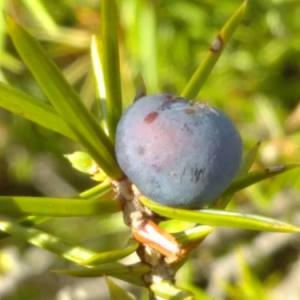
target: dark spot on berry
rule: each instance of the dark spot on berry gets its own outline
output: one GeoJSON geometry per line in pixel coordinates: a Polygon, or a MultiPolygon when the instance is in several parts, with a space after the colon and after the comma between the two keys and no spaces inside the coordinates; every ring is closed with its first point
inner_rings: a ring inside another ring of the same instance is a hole
{"type": "Polygon", "coordinates": [[[169,99],[165,101],[162,103],[161,108],[163,110],[169,109],[172,104],[173,102],[174,104],[174,101],[172,97],[171,99],[169,99]]]}
{"type": "Polygon", "coordinates": [[[183,100],[183,98],[177,97],[178,98],[173,97],[171,100],[167,100],[162,103],[161,108],[162,111],[169,109],[178,107],[178,108],[186,105],[187,101],[183,100]]]}
{"type": "Polygon", "coordinates": [[[170,172],[170,175],[175,178],[179,177],[178,176],[178,174],[177,173],[173,171],[174,172],[170,172]]]}
{"type": "Polygon", "coordinates": [[[157,172],[160,172],[161,171],[161,167],[157,166],[159,165],[153,164],[151,165],[153,169],[157,172]]]}
{"type": "Polygon", "coordinates": [[[196,168],[192,168],[191,171],[191,181],[196,183],[199,182],[200,178],[201,180],[201,176],[204,172],[204,169],[202,168],[194,167],[196,168]]]}
{"type": "Polygon", "coordinates": [[[157,112],[152,112],[148,114],[147,114],[145,118],[144,117],[144,122],[148,123],[149,124],[151,123],[158,117],[159,113],[157,112]]]}
{"type": "Polygon", "coordinates": [[[182,131],[184,131],[184,132],[189,134],[193,134],[193,130],[186,124],[188,123],[184,123],[183,128],[182,126],[182,131]]]}
{"type": "Polygon", "coordinates": [[[180,181],[182,182],[184,179],[184,177],[186,173],[186,167],[184,167],[184,168],[180,175],[180,181]]]}
{"type": "Polygon", "coordinates": [[[143,146],[139,146],[137,150],[137,152],[139,155],[143,155],[145,152],[145,148],[143,146]]]}
{"type": "Polygon", "coordinates": [[[184,109],[184,112],[189,115],[196,113],[194,112],[196,111],[192,108],[188,108],[184,109]]]}

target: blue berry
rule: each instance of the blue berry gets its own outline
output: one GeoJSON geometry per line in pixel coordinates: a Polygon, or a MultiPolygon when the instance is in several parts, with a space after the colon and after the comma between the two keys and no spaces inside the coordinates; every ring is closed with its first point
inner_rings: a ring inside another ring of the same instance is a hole
{"type": "Polygon", "coordinates": [[[123,115],[118,124],[116,136],[116,154],[119,165],[128,177],[144,195],[162,204],[175,207],[192,208],[199,208],[211,203],[227,188],[239,169],[242,155],[242,144],[239,134],[229,118],[220,111],[205,104],[191,103],[182,98],[167,94],[162,94],[151,96],[145,96],[136,101],[123,115]]]}

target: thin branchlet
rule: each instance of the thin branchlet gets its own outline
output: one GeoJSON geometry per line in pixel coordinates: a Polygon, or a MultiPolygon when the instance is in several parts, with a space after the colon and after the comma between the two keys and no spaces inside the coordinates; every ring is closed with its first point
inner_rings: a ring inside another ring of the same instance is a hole
{"type": "MultiPolygon", "coordinates": [[[[141,205],[139,201],[140,193],[136,187],[127,179],[124,179],[120,181],[112,181],[114,187],[117,199],[122,203],[122,207],[124,222],[132,229],[133,237],[137,236],[135,232],[148,230],[147,226],[154,226],[150,229],[156,230],[157,225],[152,221],[155,217],[149,209],[141,205]]],[[[137,253],[141,261],[151,267],[151,271],[144,276],[145,284],[150,287],[153,283],[157,283],[166,280],[174,282],[175,271],[167,257],[155,249],[138,240],[140,244],[137,253]]],[[[161,235],[162,239],[166,238],[159,230],[154,234],[161,235]]],[[[170,236],[170,243],[174,242],[174,247],[176,246],[174,237],[170,236]]]]}

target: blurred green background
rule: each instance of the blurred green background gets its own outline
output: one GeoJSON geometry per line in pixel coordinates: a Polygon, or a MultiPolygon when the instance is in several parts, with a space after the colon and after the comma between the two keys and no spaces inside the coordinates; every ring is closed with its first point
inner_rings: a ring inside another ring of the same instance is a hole
{"type": "MultiPolygon", "coordinates": [[[[300,0],[252,0],[245,20],[224,52],[200,94],[201,99],[222,109],[234,120],[241,133],[246,150],[258,142],[262,141],[255,168],[265,168],[272,165],[286,163],[299,163],[300,140],[300,0]]],[[[119,40],[124,103],[127,107],[140,90],[140,79],[142,75],[148,93],[168,92],[180,93],[207,50],[214,36],[242,1],[235,0],[221,1],[201,0],[119,0],[120,15],[119,40]]],[[[178,275],[181,285],[192,287],[200,295],[200,287],[216,299],[276,299],[295,300],[300,299],[300,239],[295,235],[251,232],[239,230],[218,229],[199,249],[178,275]]],[[[10,113],[0,109],[0,194],[63,196],[71,196],[93,185],[89,179],[73,170],[62,154],[77,150],[77,146],[64,138],[10,113]]],[[[62,70],[69,81],[79,92],[86,106],[93,110],[98,100],[90,60],[90,39],[93,34],[99,34],[101,19],[100,0],[0,0],[0,10],[12,16],[38,38],[62,70]]],[[[76,279],[51,273],[46,270],[65,264],[44,250],[35,249],[14,239],[8,238],[0,242],[0,299],[62,299],[106,299],[106,293],[100,279],[76,279]]],[[[238,194],[230,206],[234,210],[258,213],[300,225],[300,173],[296,170],[251,187],[238,194]]],[[[125,227],[119,214],[98,220],[97,218],[56,219],[44,225],[47,229],[71,240],[96,249],[111,249],[124,240],[125,227]]],[[[4,16],[0,13],[0,80],[40,97],[46,100],[17,54],[6,34],[4,16]]]]}

